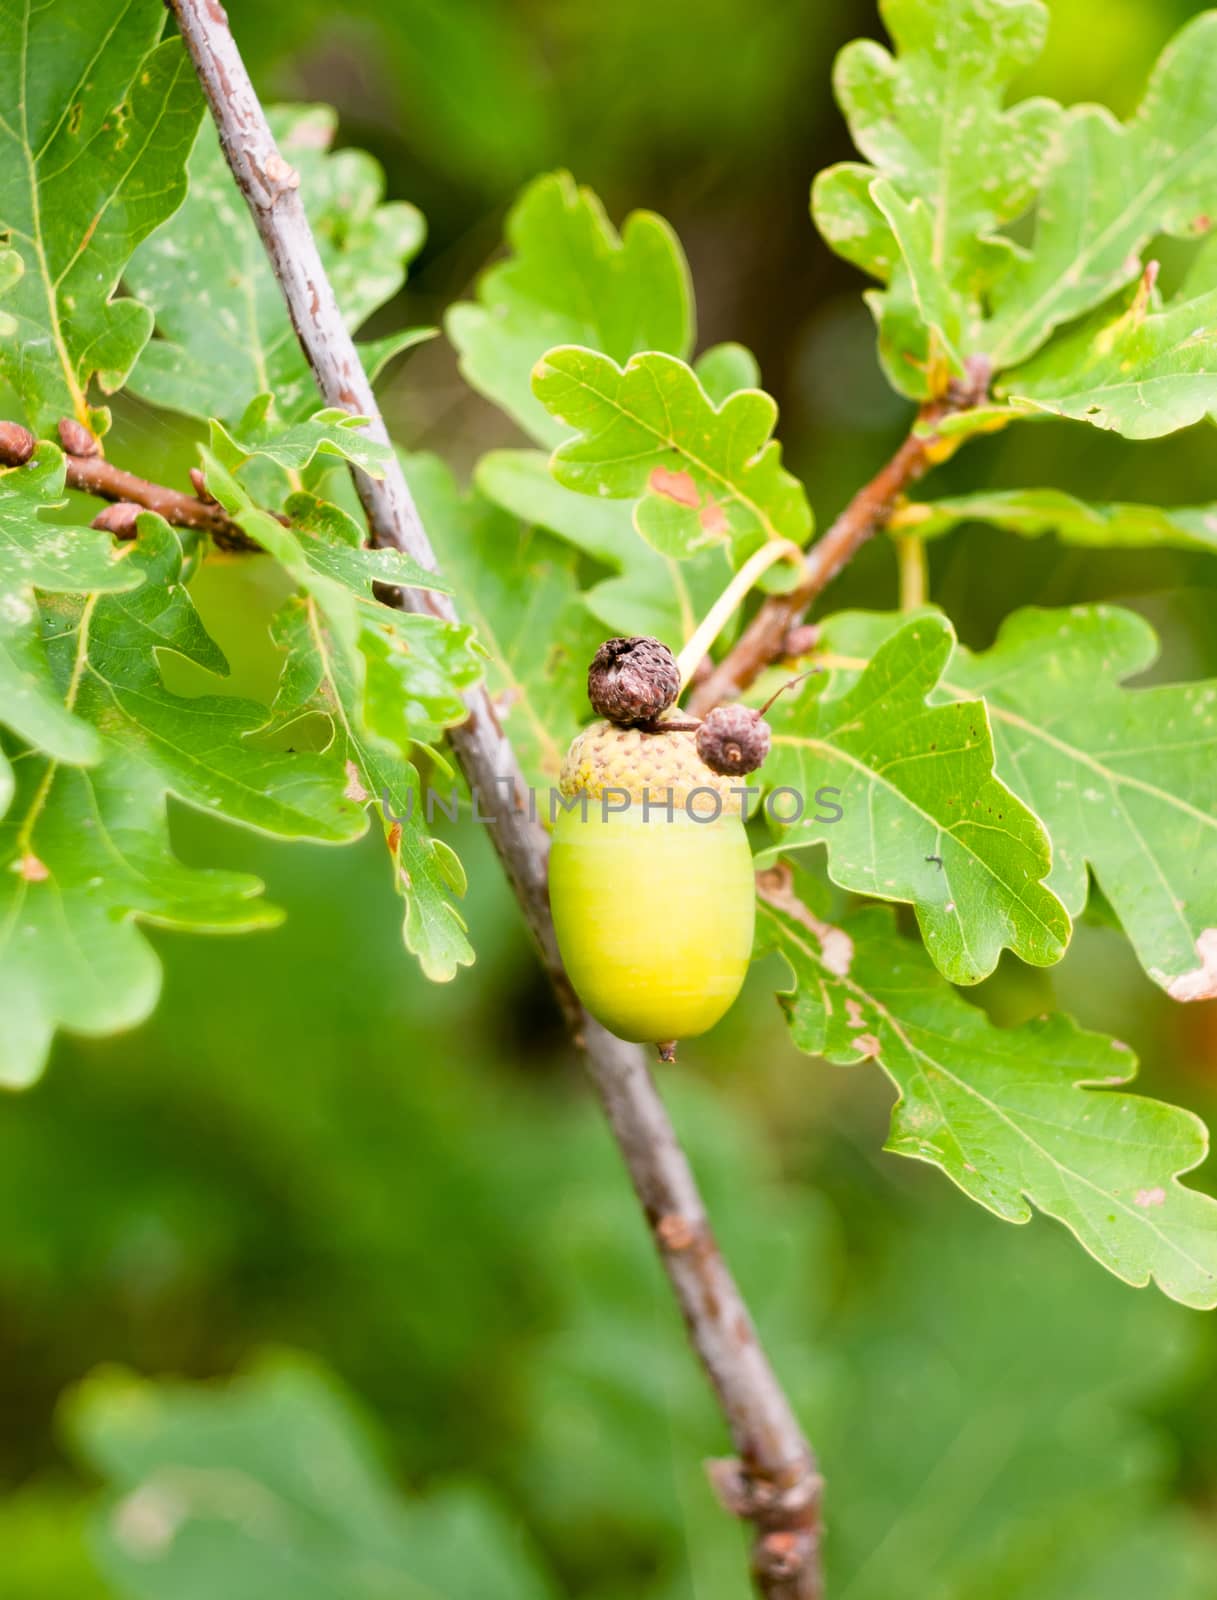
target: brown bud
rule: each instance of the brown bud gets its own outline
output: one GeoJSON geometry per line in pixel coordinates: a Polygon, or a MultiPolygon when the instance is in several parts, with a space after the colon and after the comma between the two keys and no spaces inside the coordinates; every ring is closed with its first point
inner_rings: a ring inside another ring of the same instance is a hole
{"type": "Polygon", "coordinates": [[[70,456],[88,458],[100,456],[102,452],[100,441],[90,430],[74,419],[65,417],[60,419],[57,425],[58,437],[63,448],[70,456]]]}
{"type": "Polygon", "coordinates": [[[680,672],[671,650],[658,640],[650,637],[612,638],[600,646],[591,664],[588,675],[588,696],[594,710],[601,716],[621,726],[634,726],[651,722],[675,702],[680,690],[680,672]]]}
{"type": "Polygon", "coordinates": [[[759,712],[743,705],[733,704],[716,708],[707,715],[697,732],[696,741],[698,753],[705,764],[720,775],[737,776],[753,772],[761,766],[768,753],[770,745],[770,729],[759,712]]]}
{"type": "Polygon", "coordinates": [[[37,440],[34,434],[19,424],[0,420],[0,463],[7,466],[20,467],[30,460],[37,447],[37,440]]]}
{"type": "Polygon", "coordinates": [[[114,503],[104,508],[93,520],[91,524],[92,528],[108,532],[120,539],[130,539],[136,537],[136,522],[139,515],[145,508],[135,503],[122,501],[114,503]]]}
{"type": "Polygon", "coordinates": [[[195,491],[197,498],[205,504],[214,505],[219,504],[207,488],[203,471],[197,467],[192,467],[189,472],[190,480],[195,491]]]}

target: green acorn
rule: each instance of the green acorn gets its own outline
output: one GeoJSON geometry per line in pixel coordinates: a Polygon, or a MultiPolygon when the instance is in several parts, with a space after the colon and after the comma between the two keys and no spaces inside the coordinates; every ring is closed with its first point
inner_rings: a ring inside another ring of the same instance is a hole
{"type": "MultiPolygon", "coordinates": [[[[587,1009],[611,1031],[628,1040],[657,1043],[667,1055],[672,1041],[703,1033],[715,1024],[735,1000],[746,976],[753,942],[755,891],[751,854],[742,820],[744,790],[738,773],[753,770],[737,752],[742,728],[729,727],[733,766],[716,772],[699,753],[698,736],[704,727],[665,710],[675,698],[671,653],[655,640],[619,640],[602,647],[595,660],[613,676],[607,687],[594,664],[588,691],[597,709],[614,709],[637,726],[598,721],[575,737],[564,762],[559,783],[564,806],[557,818],[550,859],[550,897],[558,943],[573,986],[587,1009]]],[[[713,733],[706,748],[716,755],[713,733]]]]}

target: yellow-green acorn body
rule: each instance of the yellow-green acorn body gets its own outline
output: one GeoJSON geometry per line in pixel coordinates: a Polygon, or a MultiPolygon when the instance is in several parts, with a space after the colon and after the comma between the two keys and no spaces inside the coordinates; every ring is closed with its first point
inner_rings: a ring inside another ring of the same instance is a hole
{"type": "Polygon", "coordinates": [[[557,817],[550,860],[550,900],[558,941],[571,980],[585,1007],[612,1032],[632,1041],[661,1043],[702,1034],[719,1020],[737,997],[748,969],[753,939],[755,892],[751,855],[741,816],[742,779],[721,776],[704,765],[691,732],[640,729],[598,722],[575,737],[562,768],[561,787],[565,807],[557,817]]]}

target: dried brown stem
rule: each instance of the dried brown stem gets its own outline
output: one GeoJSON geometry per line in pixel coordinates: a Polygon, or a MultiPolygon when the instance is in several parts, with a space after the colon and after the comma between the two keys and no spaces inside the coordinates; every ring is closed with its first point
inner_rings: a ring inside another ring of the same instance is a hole
{"type": "Polygon", "coordinates": [[[794,590],[767,598],[727,656],[694,687],[687,706],[692,715],[702,715],[714,706],[738,697],[773,662],[796,653],[803,618],[814,600],[875,532],[884,526],[902,495],[951,449],[933,430],[943,418],[978,404],[983,397],[990,373],[983,357],[970,364],[967,378],[953,385],[944,398],[921,407],[916,425],[894,454],[857,493],[825,533],[807,552],[802,580],[794,590]]]}
{"type": "MultiPolygon", "coordinates": [[[[259,549],[219,506],[152,482],[111,464],[98,454],[65,454],[67,486],[111,502],[130,504],[156,512],[173,525],[205,531],[224,549],[249,551],[259,549]]],[[[0,467],[25,465],[37,444],[32,433],[16,424],[0,421],[0,467]]]]}
{"type": "MultiPolygon", "coordinates": [[[[581,1010],[562,967],[548,907],[545,833],[527,814],[523,777],[488,696],[480,690],[468,696],[469,719],[452,733],[452,743],[470,784],[494,810],[493,838],[605,1110],[695,1347],[718,1399],[739,1459],[734,1469],[742,1489],[730,1508],[758,1529],[753,1565],[758,1589],[769,1600],[819,1600],[821,1590],[818,1528],[820,1482],[811,1451],[758,1340],[748,1309],[713,1238],[695,1181],[640,1049],[614,1038],[581,1010]]],[[[326,402],[371,419],[367,429],[374,438],[388,438],[376,402],[332,293],[298,194],[298,178],[277,149],[218,0],[169,0],[211,107],[230,166],[254,217],[302,345],[326,402]]],[[[403,550],[426,567],[435,567],[434,554],[396,460],[379,482],[354,473],[374,543],[403,550]]],[[[399,596],[401,604],[447,618],[456,615],[447,598],[412,589],[399,596]]]]}

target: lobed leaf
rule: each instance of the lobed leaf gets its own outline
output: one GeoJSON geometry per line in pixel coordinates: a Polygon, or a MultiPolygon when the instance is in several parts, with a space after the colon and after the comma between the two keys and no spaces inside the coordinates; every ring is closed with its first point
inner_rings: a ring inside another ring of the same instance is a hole
{"type": "Polygon", "coordinates": [[[108,1484],[107,1501],[97,1520],[100,1567],[117,1592],[139,1600],[188,1600],[220,1588],[234,1600],[291,1594],[305,1600],[473,1600],[547,1600],[554,1592],[502,1513],[472,1490],[452,1486],[411,1502],[397,1494],[363,1416],[332,1378],[300,1360],[281,1356],[223,1386],[156,1384],[116,1370],[97,1373],[71,1394],[66,1406],[67,1425],[78,1450],[108,1484]]]}
{"type": "Polygon", "coordinates": [[[212,421],[212,448],[231,470],[238,470],[245,459],[261,456],[288,472],[302,473],[320,456],[336,457],[356,465],[373,477],[382,477],[392,448],[364,432],[368,419],[350,414],[341,408],[324,408],[294,422],[280,420],[274,395],[264,393],[252,401],[236,424],[227,430],[217,419],[212,421]]]}
{"type": "MultiPolygon", "coordinates": [[[[1206,865],[1217,828],[1217,801],[1212,782],[1217,731],[1217,682],[1210,680],[1126,690],[1120,681],[1149,668],[1158,653],[1154,631],[1135,613],[1106,606],[1078,606],[1065,611],[1025,609],[1007,618],[992,649],[976,655],[960,648],[935,691],[935,699],[959,702],[983,694],[993,731],[998,773],[1041,819],[1051,837],[1053,864],[1047,882],[1073,917],[1087,904],[1088,864],[1147,972],[1177,1000],[1205,999],[1217,993],[1217,897],[1206,865]]],[[[905,619],[854,613],[828,620],[825,639],[838,693],[854,682],[869,653],[905,619]]]]}
{"type": "MultiPolygon", "coordinates": [[[[24,263],[20,253],[16,250],[0,247],[0,297],[8,292],[19,280],[24,270],[24,263]]],[[[0,308],[0,339],[16,334],[17,329],[17,319],[0,308]]]]}
{"type": "Polygon", "coordinates": [[[344,841],[360,834],[361,812],[344,796],[342,766],[318,756],[277,754],[257,747],[246,738],[263,722],[263,708],[250,701],[210,694],[185,699],[164,688],[158,654],[171,651],[216,674],[227,671],[222,654],[205,631],[182,582],[182,548],[169,526],[148,514],[140,518],[138,541],[124,558],[144,580],[135,590],[41,597],[45,649],[51,677],[64,709],[92,729],[101,753],[93,767],[70,767],[32,748],[18,748],[13,758],[17,797],[0,826],[0,1081],[19,1085],[37,1076],[56,1026],[94,1034],[116,1031],[142,1020],[156,1003],[160,965],[134,922],[212,931],[264,926],[277,915],[252,899],[261,886],[248,875],[190,869],[173,857],[164,808],[167,794],[234,821],[285,838],[344,841]]]}
{"type": "Polygon", "coordinates": [[[81,6],[73,0],[48,0],[37,8],[18,0],[0,3],[0,31],[7,42],[0,59],[0,228],[25,268],[14,282],[9,266],[4,327],[0,327],[0,371],[19,396],[28,424],[43,434],[65,415],[104,433],[109,412],[91,409],[88,397],[93,380],[108,394],[122,387],[153,329],[152,314],[136,300],[113,296],[134,248],[176,209],[186,193],[186,163],[204,105],[180,40],[159,43],[165,15],[157,0],[116,0],[109,6],[81,6]]]}
{"type": "MultiPolygon", "coordinates": [[[[100,759],[101,743],[93,729],[67,708],[50,672],[43,641],[38,595],[84,594],[128,590],[142,582],[143,574],[106,533],[46,519],[45,513],[65,506],[63,456],[55,446],[44,442],[27,465],[0,471],[0,718],[20,740],[62,762],[91,763],[100,759]]],[[[0,813],[12,794],[12,771],[0,751],[0,813]]]]}
{"type": "Polygon", "coordinates": [[[405,902],[403,940],[432,981],[447,981],[474,959],[463,920],[451,900],[465,891],[465,877],[450,847],[429,834],[418,774],[408,757],[468,714],[462,695],[483,675],[470,628],[437,616],[398,612],[372,599],[373,584],[443,586],[399,552],[363,550],[359,527],[339,508],[301,491],[287,501],[288,526],[255,505],[231,471],[231,442],[219,424],[213,424],[213,451],[205,453],[208,486],[244,531],[272,555],[300,587],[277,619],[274,635],[285,657],[271,721],[280,727],[316,711],[327,717],[333,730],[330,748],[347,773],[346,797],[361,807],[372,803],[381,818],[396,889],[405,902]]]}
{"type": "Polygon", "coordinates": [[[1103,1266],[1128,1283],[1141,1287],[1153,1279],[1169,1297],[1203,1309],[1217,1305],[1217,1201],[1178,1182],[1207,1155],[1207,1133],[1197,1117],[1176,1107],[1113,1090],[1134,1076],[1136,1061],[1120,1042],[1083,1031],[1065,1017],[1053,1016],[1012,1029],[999,1029],[938,977],[922,949],[897,935],[886,910],[865,909],[834,929],[818,919],[795,893],[789,873],[777,871],[763,881],[759,906],[762,941],[781,951],[794,975],[794,986],[780,997],[799,1048],[842,1065],[874,1059],[899,1090],[886,1149],[937,1165],[968,1195],[1005,1220],[1026,1222],[1034,1207],[1062,1222],[1103,1266]]]}
{"type": "MultiPolygon", "coordinates": [[[[584,590],[584,603],[591,614],[615,635],[647,634],[661,638],[678,648],[692,635],[697,623],[721,593],[731,574],[723,547],[705,549],[684,562],[658,552],[638,536],[629,502],[582,494],[555,481],[545,453],[531,450],[493,450],[480,459],[474,479],[482,494],[523,521],[540,526],[614,572],[584,590]]],[[[694,364],[694,370],[712,403],[720,405],[737,390],[754,387],[760,379],[755,358],[742,345],[728,343],[709,348],[694,364]]],[[[776,567],[763,574],[758,586],[765,588],[776,567]]]]}
{"type": "Polygon", "coordinates": [[[1192,1363],[1203,1322],[1156,1296],[1129,1296],[1117,1281],[1098,1278],[1057,1229],[1036,1238],[994,1227],[971,1207],[931,1205],[922,1193],[900,1212],[878,1262],[869,1259],[860,1295],[851,1295],[829,1338],[840,1355],[816,1445],[836,1493],[828,1573],[850,1600],[919,1600],[929,1585],[941,1584],[943,1595],[1031,1600],[1208,1600],[1214,1548],[1200,1521],[1169,1507],[1169,1471],[1147,1400],[1172,1390],[1192,1363]]]}
{"type": "Polygon", "coordinates": [[[577,187],[569,173],[561,172],[539,178],[524,190],[509,215],[505,231],[512,255],[482,276],[476,301],[451,308],[445,328],[459,354],[465,381],[504,410],[537,443],[553,449],[570,431],[548,413],[529,387],[533,368],[548,349],[567,344],[586,346],[623,363],[636,353],[653,350],[685,358],[693,343],[693,313],[687,265],[675,234],[664,220],[650,212],[633,212],[618,236],[591,190],[577,187]]]}
{"type": "MultiPolygon", "coordinates": [[[[843,163],[819,175],[813,189],[813,215],[831,247],[885,284],[868,296],[879,324],[881,359],[894,386],[917,399],[940,395],[970,357],[983,357],[993,372],[1019,368],[1064,325],[1092,311],[1141,276],[1143,250],[1156,236],[1201,237],[1212,228],[1211,197],[1217,177],[1217,12],[1191,20],[1163,50],[1136,115],[1124,125],[1099,106],[1060,107],[1039,98],[1004,106],[1009,81],[1040,51],[1048,12],[1040,0],[891,0],[881,9],[896,47],[894,57],[869,40],[848,45],[838,58],[835,86],[857,144],[871,164],[843,163]],[[1008,229],[1035,203],[1031,244],[1019,243],[1008,229]]],[[[1011,403],[992,412],[992,421],[1025,414],[1029,403],[1145,438],[1185,425],[1212,407],[1214,395],[1197,331],[1212,322],[1211,306],[1193,294],[1154,318],[1135,307],[1131,322],[1110,326],[1107,318],[1049,344],[1039,363],[1004,386],[1011,403]]],[[[972,428],[980,419],[955,419],[956,432],[972,428]]]]}
{"type": "Polygon", "coordinates": [[[1042,353],[1003,381],[997,392],[1016,410],[1032,409],[1080,420],[1134,439],[1155,438],[1190,425],[1217,410],[1217,251],[1208,250],[1178,296],[1160,308],[1152,291],[1154,274],[1148,270],[1129,306],[1114,319],[1099,313],[1049,344],[1042,353]]]}
{"type": "MultiPolygon", "coordinates": [[[[984,701],[970,697],[945,705],[937,690],[956,646],[947,620],[929,612],[906,623],[881,644],[863,672],[841,695],[826,694],[823,678],[812,678],[800,694],[781,696],[769,713],[773,748],[760,776],[772,787],[793,790],[800,814],[780,831],[783,850],[827,844],[830,876],[842,887],[885,899],[911,902],[934,964],[953,982],[974,983],[991,973],[1004,947],[1034,965],[1050,965],[1063,955],[1071,929],[1066,910],[1045,882],[1051,863],[1049,841],[1037,817],[994,773],[996,753],[984,701]],[[815,795],[830,786],[841,817],[824,816],[815,795]]],[[[773,801],[778,816],[794,816],[794,800],[773,801]]]]}
{"type": "Polygon", "coordinates": [[[481,457],[474,474],[477,487],[489,499],[524,522],[537,525],[611,570],[614,576],[599,578],[583,591],[583,604],[612,635],[644,634],[661,638],[677,650],[692,634],[697,623],[730,580],[726,551],[720,547],[704,550],[684,562],[658,552],[636,534],[630,503],[581,494],[558,483],[550,473],[547,456],[538,451],[498,450],[481,457]]]}
{"type": "Polygon", "coordinates": [[[655,352],[632,357],[624,368],[591,350],[569,347],[549,350],[534,372],[533,393],[562,424],[579,432],[556,449],[550,466],[559,483],[585,494],[635,500],[634,525],[642,536],[661,553],[681,559],[718,544],[729,550],[735,565],[768,540],[781,539],[801,546],[811,534],[812,517],[802,485],[782,468],[780,446],[771,438],[778,411],[773,400],[760,390],[738,390],[715,408],[690,367],[674,357],[655,352]]]}
{"type": "Polygon", "coordinates": [[[1167,45],[1153,70],[1143,101],[1128,124],[1120,124],[1104,108],[1085,104],[1065,111],[1058,147],[1037,206],[1034,240],[1029,250],[1012,255],[1008,271],[993,284],[991,317],[983,346],[999,369],[1015,366],[1032,354],[1058,326],[1092,309],[1141,275],[1140,253],[1154,236],[1199,237],[1213,226],[1213,196],[1217,178],[1217,11],[1193,17],[1167,45]]]}
{"type": "Polygon", "coordinates": [[[588,714],[585,668],[604,635],[584,607],[577,580],[575,554],[546,535],[523,525],[475,491],[462,496],[448,468],[436,456],[416,455],[404,460],[407,478],[422,518],[436,540],[438,556],[453,586],[459,613],[470,622],[487,657],[487,689],[529,781],[539,791],[538,814],[548,816],[548,787],[556,784],[566,746],[588,714]]]}
{"type": "Polygon", "coordinates": [[[830,246],[888,286],[870,298],[878,321],[886,370],[897,389],[919,398],[938,392],[972,349],[987,294],[1008,268],[1012,245],[999,229],[1022,214],[1032,202],[1052,149],[1061,111],[1054,103],[1037,98],[1004,108],[1008,83],[1040,52],[1049,14],[1040,0],[887,0],[880,8],[896,48],[894,57],[872,40],[854,41],[839,54],[833,85],[858,147],[871,164],[840,164],[820,174],[813,187],[813,216],[830,246]]]}
{"type": "Polygon", "coordinates": [[[910,502],[898,508],[888,522],[888,530],[897,536],[912,535],[922,539],[934,539],[966,523],[984,523],[1030,539],[1052,532],[1065,544],[1086,547],[1136,548],[1153,547],[1217,551],[1217,506],[1168,507],[1126,502],[1092,503],[1055,489],[1031,488],[1027,489],[985,491],[928,502],[910,502]]]}
{"type": "MultiPolygon", "coordinates": [[[[209,122],[189,162],[190,192],[177,214],[135,252],[125,279],[141,303],[154,314],[159,337],[145,348],[129,385],[143,399],[193,417],[236,423],[252,396],[273,392],[281,417],[296,422],[316,405],[316,387],[255,228],[209,122]]],[[[272,108],[268,117],[282,154],[300,175],[300,193],[346,324],[352,332],[402,288],[408,263],[422,246],[426,228],[419,211],[404,202],[383,203],[384,175],[372,157],[358,150],[331,151],[337,118],[328,106],[272,108]]],[[[361,348],[365,365],[373,377],[389,357],[432,335],[429,329],[409,329],[361,348]]]]}

